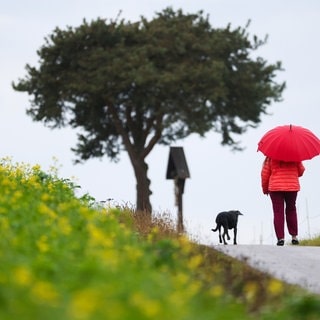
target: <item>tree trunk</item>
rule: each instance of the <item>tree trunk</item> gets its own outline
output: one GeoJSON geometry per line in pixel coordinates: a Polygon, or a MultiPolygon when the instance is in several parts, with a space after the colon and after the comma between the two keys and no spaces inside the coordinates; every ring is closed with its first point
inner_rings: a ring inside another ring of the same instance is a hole
{"type": "Polygon", "coordinates": [[[147,214],[151,216],[152,210],[152,208],[150,200],[150,196],[152,193],[150,189],[150,180],[149,180],[147,175],[148,167],[147,163],[142,159],[135,159],[132,163],[133,166],[136,179],[136,188],[137,192],[136,205],[136,210],[138,211],[142,211],[147,214]]]}

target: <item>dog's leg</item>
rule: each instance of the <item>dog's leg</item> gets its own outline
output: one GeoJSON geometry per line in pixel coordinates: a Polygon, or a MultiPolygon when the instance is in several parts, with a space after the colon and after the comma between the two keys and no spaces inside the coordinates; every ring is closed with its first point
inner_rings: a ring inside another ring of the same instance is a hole
{"type": "Polygon", "coordinates": [[[228,233],[228,229],[224,227],[224,230],[222,238],[223,236],[223,242],[226,246],[228,244],[225,239],[225,236],[227,236],[227,239],[230,240],[229,234],[228,233]]]}
{"type": "Polygon", "coordinates": [[[237,245],[237,227],[234,227],[234,245],[237,245]]]}
{"type": "Polygon", "coordinates": [[[219,233],[219,243],[222,243],[221,228],[221,227],[220,225],[218,229],[219,233]]]}
{"type": "Polygon", "coordinates": [[[227,237],[228,240],[230,240],[230,237],[228,232],[229,226],[228,220],[226,220],[225,223],[224,228],[224,232],[227,237]]]}
{"type": "Polygon", "coordinates": [[[230,237],[228,231],[228,227],[226,227],[228,226],[224,227],[224,236],[227,236],[227,240],[230,240],[230,237]]]}

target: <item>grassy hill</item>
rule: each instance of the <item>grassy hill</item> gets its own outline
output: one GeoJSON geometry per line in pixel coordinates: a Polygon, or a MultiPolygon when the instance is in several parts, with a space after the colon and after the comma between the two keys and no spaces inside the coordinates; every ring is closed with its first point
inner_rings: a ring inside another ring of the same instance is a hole
{"type": "Polygon", "coordinates": [[[83,319],[117,319],[121,320],[146,319],[176,320],[227,319],[318,319],[320,312],[320,298],[294,286],[288,285],[255,270],[208,247],[189,240],[187,236],[177,234],[172,223],[166,216],[148,217],[136,213],[129,208],[107,208],[97,205],[90,194],[77,198],[75,191],[76,187],[71,181],[58,178],[56,172],[44,173],[39,166],[30,166],[23,164],[13,164],[7,160],[1,160],[0,168],[0,319],[46,320],[83,319]]]}

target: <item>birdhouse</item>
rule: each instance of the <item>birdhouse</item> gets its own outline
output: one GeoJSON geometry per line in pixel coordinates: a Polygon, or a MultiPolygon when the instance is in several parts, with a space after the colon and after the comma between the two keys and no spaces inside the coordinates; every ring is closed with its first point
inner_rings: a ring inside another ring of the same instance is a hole
{"type": "Polygon", "coordinates": [[[190,177],[190,175],[185,156],[184,152],[182,147],[170,147],[169,157],[166,176],[167,179],[185,179],[190,177]]]}

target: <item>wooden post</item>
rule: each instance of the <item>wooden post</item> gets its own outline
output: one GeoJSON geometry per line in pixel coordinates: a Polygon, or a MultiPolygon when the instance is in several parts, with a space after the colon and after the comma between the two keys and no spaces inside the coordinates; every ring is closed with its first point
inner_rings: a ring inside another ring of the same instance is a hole
{"type": "Polygon", "coordinates": [[[182,196],[184,192],[185,179],[190,177],[189,170],[186,161],[183,150],[183,148],[179,147],[171,147],[170,149],[168,165],[167,170],[167,176],[166,174],[167,179],[174,179],[175,204],[178,208],[177,221],[177,230],[180,234],[184,232],[183,215],[183,205],[182,196]]]}
{"type": "Polygon", "coordinates": [[[176,178],[175,181],[175,190],[176,200],[176,204],[178,208],[177,221],[177,230],[179,233],[183,233],[184,232],[183,215],[183,204],[182,197],[183,193],[184,185],[185,180],[183,179],[176,178]]]}

